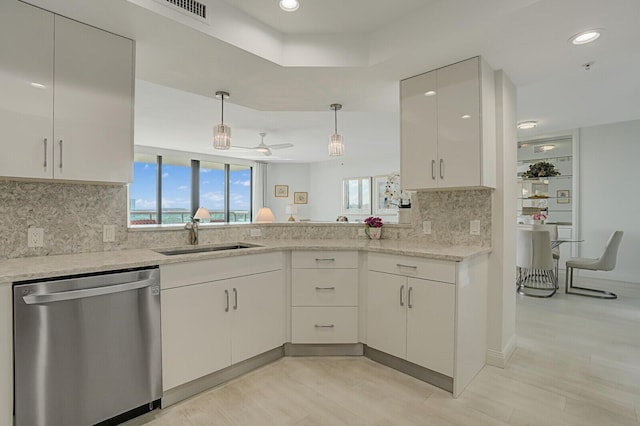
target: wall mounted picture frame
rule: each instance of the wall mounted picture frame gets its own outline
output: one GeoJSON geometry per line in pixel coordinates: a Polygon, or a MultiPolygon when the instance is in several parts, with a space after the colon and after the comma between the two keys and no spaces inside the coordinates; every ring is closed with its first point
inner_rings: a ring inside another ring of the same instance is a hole
{"type": "Polygon", "coordinates": [[[570,191],[571,190],[557,190],[557,200],[556,200],[558,204],[568,204],[571,202],[570,191]]]}
{"type": "Polygon", "coordinates": [[[294,192],[294,204],[308,204],[308,192],[294,192]]]}
{"type": "Polygon", "coordinates": [[[373,197],[373,214],[377,216],[382,215],[396,215],[398,210],[398,205],[392,204],[390,194],[399,191],[399,183],[391,182],[389,179],[391,175],[373,176],[373,185],[372,189],[373,197]]]}
{"type": "Polygon", "coordinates": [[[275,197],[281,198],[283,197],[285,198],[289,196],[289,190],[288,185],[275,185],[275,197]]]}

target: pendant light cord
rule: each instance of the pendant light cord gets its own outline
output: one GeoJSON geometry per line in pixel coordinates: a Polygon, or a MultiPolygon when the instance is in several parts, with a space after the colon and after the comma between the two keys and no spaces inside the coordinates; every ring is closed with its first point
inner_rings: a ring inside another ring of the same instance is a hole
{"type": "Polygon", "coordinates": [[[224,94],[222,94],[221,97],[221,124],[224,125],[224,94]]]}
{"type": "Polygon", "coordinates": [[[334,118],[335,128],[335,132],[333,133],[337,134],[337,106],[334,106],[334,118]]]}

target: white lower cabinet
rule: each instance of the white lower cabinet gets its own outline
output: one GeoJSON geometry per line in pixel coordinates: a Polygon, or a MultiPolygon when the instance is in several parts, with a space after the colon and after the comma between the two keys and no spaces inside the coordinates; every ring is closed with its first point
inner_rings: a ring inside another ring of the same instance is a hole
{"type": "Polygon", "coordinates": [[[292,283],[291,340],[293,344],[345,344],[358,342],[358,253],[354,251],[293,251],[292,256],[292,283]]]}
{"type": "Polygon", "coordinates": [[[453,284],[413,278],[374,271],[368,271],[368,299],[367,314],[368,346],[451,377],[453,376],[455,306],[455,288],[453,284]]]}
{"type": "MultiPolygon", "coordinates": [[[[162,325],[163,389],[167,390],[207,375],[285,344],[286,336],[286,283],[281,269],[211,281],[191,283],[183,278],[179,287],[165,281],[165,276],[170,278],[175,274],[172,267],[181,268],[184,264],[161,266],[162,292],[162,325]]],[[[210,268],[218,273],[225,268],[225,258],[191,263],[193,270],[192,278],[203,276],[202,270],[210,268]]],[[[274,258],[258,256],[244,258],[245,262],[251,263],[253,269],[258,269],[262,263],[265,268],[274,269],[274,264],[268,264],[274,258]]]]}
{"type": "Polygon", "coordinates": [[[457,397],[486,363],[488,267],[488,254],[461,261],[449,261],[397,255],[370,253],[368,259],[366,308],[367,346],[376,350],[420,366],[447,377],[441,380],[441,375],[433,378],[452,393],[457,397]]]}

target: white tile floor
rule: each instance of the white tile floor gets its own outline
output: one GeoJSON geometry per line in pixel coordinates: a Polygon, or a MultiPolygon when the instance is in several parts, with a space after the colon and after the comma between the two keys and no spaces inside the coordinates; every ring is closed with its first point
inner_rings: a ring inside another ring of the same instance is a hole
{"type": "Polygon", "coordinates": [[[152,425],[398,425],[640,425],[640,284],[599,281],[591,281],[595,287],[611,289],[619,295],[618,300],[598,300],[559,293],[547,300],[517,296],[517,322],[518,348],[506,369],[486,366],[457,400],[450,394],[364,358],[285,358],[263,368],[169,408],[151,413],[128,423],[129,426],[152,425]]]}

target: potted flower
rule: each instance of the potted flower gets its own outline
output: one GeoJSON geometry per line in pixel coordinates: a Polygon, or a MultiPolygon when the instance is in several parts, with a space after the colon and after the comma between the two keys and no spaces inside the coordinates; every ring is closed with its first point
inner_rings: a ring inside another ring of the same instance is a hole
{"type": "Polygon", "coordinates": [[[533,215],[533,219],[534,223],[541,223],[543,224],[547,218],[546,214],[540,210],[533,215]]]}
{"type": "Polygon", "coordinates": [[[541,161],[530,165],[528,170],[523,173],[523,177],[536,179],[536,178],[557,176],[560,175],[560,172],[556,170],[553,164],[545,161],[541,161]]]}
{"type": "Polygon", "coordinates": [[[380,239],[381,235],[381,229],[383,225],[382,219],[379,217],[375,217],[371,216],[364,220],[365,226],[365,232],[370,239],[376,239],[374,240],[380,239]]]}

